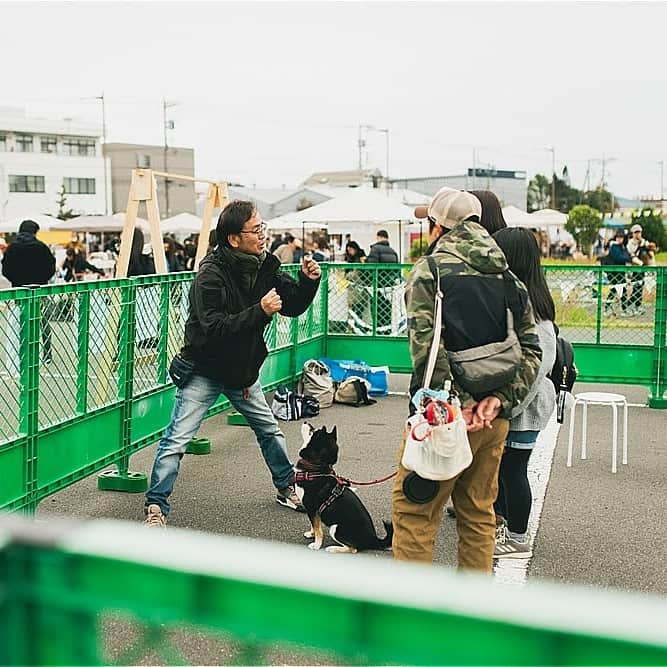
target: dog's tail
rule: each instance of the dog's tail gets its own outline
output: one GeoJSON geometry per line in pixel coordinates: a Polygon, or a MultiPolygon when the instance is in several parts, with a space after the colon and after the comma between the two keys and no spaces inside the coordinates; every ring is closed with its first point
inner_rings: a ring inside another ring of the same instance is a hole
{"type": "Polygon", "coordinates": [[[386,533],[385,538],[377,538],[378,546],[377,548],[382,549],[387,549],[391,548],[392,544],[394,530],[391,522],[382,520],[386,533]]]}

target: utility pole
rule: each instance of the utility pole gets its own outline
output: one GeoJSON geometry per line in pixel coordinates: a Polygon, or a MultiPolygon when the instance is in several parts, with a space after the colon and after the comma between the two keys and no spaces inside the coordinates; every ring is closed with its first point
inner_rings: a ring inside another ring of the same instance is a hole
{"type": "Polygon", "coordinates": [[[476,149],[474,146],[472,149],[472,165],[473,163],[472,172],[472,190],[476,190],[476,149]]]}
{"type": "Polygon", "coordinates": [[[547,151],[551,152],[552,156],[552,172],[551,195],[551,208],[557,211],[556,200],[556,183],[555,160],[555,147],[551,146],[553,147],[546,148],[547,151]]]}
{"type": "MultiPolygon", "coordinates": [[[[168,139],[167,130],[169,129],[174,130],[174,121],[167,121],[167,109],[175,106],[179,103],[171,102],[172,103],[167,102],[166,98],[163,98],[163,117],[164,139],[164,145],[163,164],[164,172],[168,174],[168,139]]],[[[171,213],[169,195],[169,187],[170,181],[168,177],[165,177],[165,213],[166,217],[170,217],[171,213]]]]}
{"type": "Polygon", "coordinates": [[[660,165],[660,208],[661,212],[663,211],[664,189],[664,160],[660,160],[658,164],[660,165]]]}
{"type": "Polygon", "coordinates": [[[106,157],[106,125],[105,102],[105,97],[104,92],[100,95],[93,98],[101,101],[102,115],[102,152],[104,175],[104,179],[105,215],[109,215],[108,192],[107,158],[106,157]]]}
{"type": "Polygon", "coordinates": [[[365,146],[365,142],[362,136],[362,131],[367,126],[359,124],[358,129],[358,169],[361,175],[363,168],[363,160],[362,151],[365,146]]]}

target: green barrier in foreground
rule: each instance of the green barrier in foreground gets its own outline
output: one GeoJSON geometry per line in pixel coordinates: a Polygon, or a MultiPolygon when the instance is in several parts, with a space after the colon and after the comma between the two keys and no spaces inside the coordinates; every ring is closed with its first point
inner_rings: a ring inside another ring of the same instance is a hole
{"type": "Polygon", "coordinates": [[[320,650],[339,661],[411,664],[506,665],[667,664],[667,601],[654,597],[531,584],[524,588],[502,587],[483,577],[366,556],[343,557],[311,552],[305,548],[176,530],[156,531],[117,522],[35,524],[10,516],[0,521],[0,664],[134,664],[150,654],[165,662],[184,664],[183,631],[223,633],[236,644],[228,662],[235,664],[258,664],[280,644],[287,650],[320,650]],[[115,626],[102,623],[106,614],[129,617],[142,628],[138,634],[115,632],[126,643],[115,657],[102,648],[109,643],[115,626]]]}

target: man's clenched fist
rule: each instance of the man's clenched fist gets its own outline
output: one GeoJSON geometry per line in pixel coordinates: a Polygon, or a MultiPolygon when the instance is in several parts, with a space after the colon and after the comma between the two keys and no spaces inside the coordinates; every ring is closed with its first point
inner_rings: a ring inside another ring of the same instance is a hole
{"type": "Polygon", "coordinates": [[[281,310],[282,306],[282,299],[273,287],[269,292],[262,297],[260,304],[267,316],[271,316],[281,310]]]}

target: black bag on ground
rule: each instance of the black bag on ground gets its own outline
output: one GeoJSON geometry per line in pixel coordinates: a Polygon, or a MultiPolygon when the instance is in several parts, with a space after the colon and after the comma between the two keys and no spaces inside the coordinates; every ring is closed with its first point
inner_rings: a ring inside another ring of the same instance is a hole
{"type": "Polygon", "coordinates": [[[303,418],[314,417],[318,415],[320,411],[319,401],[315,398],[311,396],[306,396],[297,394],[284,386],[281,386],[276,389],[271,406],[272,413],[279,419],[287,421],[295,421],[303,418]]]}
{"type": "Polygon", "coordinates": [[[378,401],[369,397],[370,382],[360,377],[351,376],[340,383],[337,387],[334,394],[334,402],[340,404],[351,405],[355,407],[371,405],[378,401]]]}
{"type": "Polygon", "coordinates": [[[185,387],[189,382],[194,374],[195,368],[194,364],[183,357],[178,353],[173,358],[169,367],[168,372],[175,386],[181,389],[185,387]]]}

